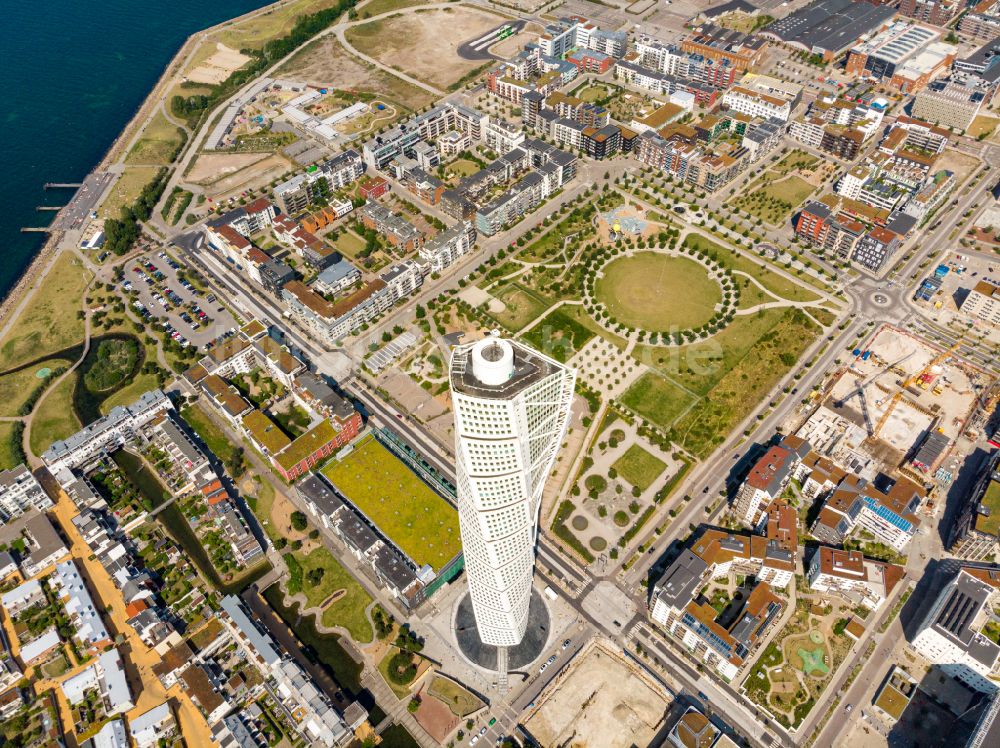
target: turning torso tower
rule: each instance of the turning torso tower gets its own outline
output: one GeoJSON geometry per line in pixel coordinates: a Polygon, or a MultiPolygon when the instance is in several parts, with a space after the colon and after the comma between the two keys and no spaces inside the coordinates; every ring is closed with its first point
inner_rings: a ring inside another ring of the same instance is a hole
{"type": "Polygon", "coordinates": [[[526,630],[532,586],[534,553],[542,491],[567,429],[576,371],[516,341],[488,336],[483,340],[453,348],[450,364],[450,380],[455,422],[459,518],[471,601],[480,637],[485,644],[511,648],[521,642],[526,630]]]}

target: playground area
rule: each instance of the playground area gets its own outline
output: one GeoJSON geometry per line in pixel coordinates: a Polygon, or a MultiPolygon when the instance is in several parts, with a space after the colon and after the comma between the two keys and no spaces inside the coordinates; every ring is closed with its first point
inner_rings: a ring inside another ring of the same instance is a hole
{"type": "Polygon", "coordinates": [[[841,601],[820,605],[814,601],[799,597],[793,617],[762,653],[744,681],[743,686],[751,700],[769,710],[778,722],[787,727],[797,727],[809,713],[830,681],[839,664],[844,660],[852,644],[852,639],[844,634],[840,622],[851,613],[841,601]]]}
{"type": "Polygon", "coordinates": [[[596,222],[599,236],[605,241],[614,242],[620,238],[633,237],[646,237],[655,233],[656,225],[650,223],[642,206],[631,204],[624,204],[604,213],[599,213],[596,222]]]}

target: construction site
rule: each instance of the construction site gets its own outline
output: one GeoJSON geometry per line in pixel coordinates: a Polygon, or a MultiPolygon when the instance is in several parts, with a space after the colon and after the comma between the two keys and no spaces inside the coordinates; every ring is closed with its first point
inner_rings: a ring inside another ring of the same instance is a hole
{"type": "Polygon", "coordinates": [[[571,747],[600,746],[607,748],[627,748],[640,745],[651,745],[664,726],[671,700],[666,691],[648,677],[642,669],[621,657],[620,648],[616,651],[610,642],[594,638],[547,688],[538,700],[538,705],[526,720],[526,728],[540,745],[555,745],[571,747]]]}
{"type": "Polygon", "coordinates": [[[987,374],[955,356],[959,343],[948,349],[939,348],[901,329],[889,325],[879,328],[866,344],[853,350],[850,364],[840,371],[828,387],[825,406],[865,431],[867,451],[885,466],[899,466],[905,461],[923,473],[930,473],[941,463],[957,439],[964,436],[975,439],[979,435],[970,433],[970,420],[977,409],[990,398],[994,382],[987,374]]]}

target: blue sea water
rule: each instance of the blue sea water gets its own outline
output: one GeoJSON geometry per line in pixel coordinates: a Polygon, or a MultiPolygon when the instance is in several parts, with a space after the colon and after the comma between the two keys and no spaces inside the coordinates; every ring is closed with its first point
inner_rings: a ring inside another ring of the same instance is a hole
{"type": "Polygon", "coordinates": [[[0,0],[0,167],[0,296],[6,295],[43,244],[44,234],[21,234],[20,227],[45,225],[52,215],[36,212],[35,205],[61,204],[70,198],[70,192],[43,190],[45,182],[79,182],[93,169],[135,112],[185,39],[193,32],[268,4],[266,0],[47,0],[40,2],[0,0]]]}

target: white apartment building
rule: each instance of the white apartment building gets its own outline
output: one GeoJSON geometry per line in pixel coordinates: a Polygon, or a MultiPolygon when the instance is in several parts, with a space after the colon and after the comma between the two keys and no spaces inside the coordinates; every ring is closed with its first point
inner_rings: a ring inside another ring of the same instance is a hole
{"type": "Polygon", "coordinates": [[[484,129],[485,146],[501,156],[520,146],[525,141],[525,134],[523,129],[511,123],[501,119],[490,119],[484,129]]]}
{"type": "Polygon", "coordinates": [[[53,503],[26,465],[22,464],[12,469],[0,471],[0,525],[4,524],[33,507],[41,511],[52,507],[53,503]]]}
{"type": "Polygon", "coordinates": [[[993,608],[1000,600],[1000,571],[995,567],[962,567],[941,592],[919,627],[911,645],[920,655],[949,675],[963,681],[974,689],[989,694],[998,691],[998,684],[989,676],[996,676],[1000,667],[1000,646],[982,633],[983,627],[992,615],[993,608]]]}
{"type": "Polygon", "coordinates": [[[980,281],[970,291],[960,308],[962,313],[991,326],[1000,326],[1000,288],[986,281],[980,281]]]}
{"type": "Polygon", "coordinates": [[[542,490],[567,430],[576,372],[516,341],[489,336],[481,341],[453,348],[449,369],[455,420],[458,508],[466,569],[473,608],[482,642],[500,647],[517,646],[526,631],[532,583],[534,554],[542,490]]]}
{"type": "Polygon", "coordinates": [[[82,648],[93,654],[99,651],[112,641],[99,612],[95,607],[89,592],[74,561],[70,559],[56,565],[52,578],[53,587],[57,590],[60,599],[74,629],[74,637],[82,648]]]}
{"type": "Polygon", "coordinates": [[[904,575],[906,571],[901,567],[883,562],[866,559],[861,552],[838,549],[822,545],[814,555],[807,572],[807,578],[811,589],[823,593],[836,593],[869,609],[875,609],[881,605],[904,575]]]}
{"type": "Polygon", "coordinates": [[[419,257],[429,263],[431,272],[439,272],[454,263],[461,257],[471,252],[476,241],[477,233],[473,224],[468,221],[463,221],[440,233],[425,243],[419,250],[419,257]]]}
{"type": "Polygon", "coordinates": [[[758,92],[742,86],[735,86],[727,91],[723,97],[723,103],[729,109],[751,117],[772,118],[785,122],[789,119],[792,109],[792,102],[766,93],[758,92]]]}
{"type": "Polygon", "coordinates": [[[152,390],[145,393],[135,402],[128,406],[117,406],[106,415],[90,424],[66,439],[54,442],[42,456],[42,460],[60,483],[66,480],[74,480],[70,470],[79,467],[100,454],[117,449],[135,438],[138,429],[148,423],[160,414],[173,409],[172,401],[160,390],[152,390]]]}

